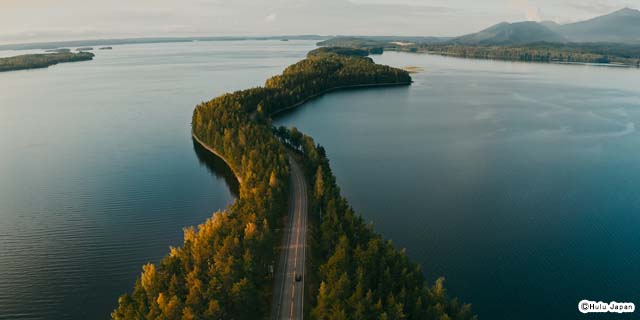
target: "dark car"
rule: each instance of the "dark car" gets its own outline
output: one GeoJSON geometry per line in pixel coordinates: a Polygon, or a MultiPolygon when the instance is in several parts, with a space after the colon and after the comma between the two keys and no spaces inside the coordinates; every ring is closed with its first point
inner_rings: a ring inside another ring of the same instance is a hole
{"type": "Polygon", "coordinates": [[[295,281],[298,282],[300,282],[302,280],[302,276],[301,274],[297,274],[295,277],[295,281]]]}

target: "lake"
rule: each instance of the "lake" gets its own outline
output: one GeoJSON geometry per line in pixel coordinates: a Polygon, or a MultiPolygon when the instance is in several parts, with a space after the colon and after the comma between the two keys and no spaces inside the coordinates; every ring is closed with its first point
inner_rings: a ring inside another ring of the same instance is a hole
{"type": "MultiPolygon", "coordinates": [[[[429,282],[444,275],[450,294],[472,303],[481,319],[562,319],[617,318],[579,315],[576,305],[581,299],[640,302],[640,214],[640,137],[636,127],[640,120],[640,70],[629,69],[484,61],[390,52],[373,58],[378,62],[395,66],[420,66],[426,71],[413,75],[415,82],[411,87],[379,88],[332,93],[277,118],[278,123],[300,128],[326,147],[339,183],[354,208],[398,246],[407,248],[409,256],[422,265],[429,282]]],[[[0,295],[0,319],[105,319],[116,305],[118,295],[130,291],[145,262],[156,262],[168,253],[168,246],[181,245],[182,227],[199,224],[232,201],[238,185],[226,166],[218,159],[194,146],[189,134],[193,106],[225,92],[261,85],[265,79],[300,59],[315,46],[313,41],[229,41],[115,46],[113,51],[96,51],[95,61],[63,64],[46,69],[0,73],[0,295]]],[[[22,52],[0,52],[2,57],[22,52]]]]}
{"type": "MultiPolygon", "coordinates": [[[[61,64],[45,69],[0,73],[0,319],[107,319],[120,294],[131,291],[144,263],[158,261],[169,252],[169,246],[181,245],[183,227],[199,224],[233,200],[237,184],[227,167],[218,159],[194,147],[190,134],[191,115],[196,104],[226,92],[264,84],[264,80],[304,57],[314,46],[314,41],[228,41],[114,46],[114,50],[95,51],[95,61],[61,64]]],[[[0,57],[28,53],[20,51],[4,51],[0,57]]]]}
{"type": "Polygon", "coordinates": [[[589,66],[517,63],[388,52],[374,58],[377,62],[398,67],[421,66],[425,71],[413,75],[415,83],[409,87],[342,91],[325,96],[278,118],[278,124],[297,127],[325,146],[343,193],[355,209],[398,246],[407,248],[408,255],[421,265],[430,282],[443,275],[449,293],[471,303],[481,319],[620,319],[619,315],[581,315],[577,308],[579,300],[640,302],[640,134],[636,131],[640,120],[640,70],[589,66]]]}

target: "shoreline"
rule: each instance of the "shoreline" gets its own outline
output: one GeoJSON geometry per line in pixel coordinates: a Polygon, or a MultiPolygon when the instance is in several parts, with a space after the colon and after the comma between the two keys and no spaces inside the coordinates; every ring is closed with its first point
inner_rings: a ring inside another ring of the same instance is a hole
{"type": "Polygon", "coordinates": [[[234,168],[229,161],[218,152],[214,149],[205,143],[201,140],[192,132],[191,135],[194,140],[204,148],[225,162],[228,167],[230,168],[237,180],[240,185],[242,185],[242,179],[234,168]]]}
{"type": "MultiPolygon", "coordinates": [[[[379,87],[383,87],[406,86],[411,85],[413,81],[407,82],[388,83],[372,84],[365,84],[344,86],[340,86],[328,89],[304,99],[299,102],[271,113],[268,116],[270,121],[280,113],[294,109],[326,94],[336,91],[353,89],[379,87]]],[[[194,140],[205,149],[224,161],[231,170],[242,187],[242,180],[228,160],[212,147],[208,145],[198,138],[192,130],[191,136],[194,140]]],[[[281,279],[282,285],[280,288],[280,294],[274,294],[270,313],[273,318],[274,312],[279,315],[278,310],[281,305],[282,295],[286,282],[281,279]],[[275,296],[279,296],[277,301],[275,296]]],[[[304,315],[304,303],[306,294],[304,290],[298,292],[298,301],[304,301],[299,303],[300,312],[304,315]]],[[[279,264],[286,263],[289,253],[287,250],[283,260],[282,252],[279,253],[279,264]]],[[[272,290],[277,287],[278,278],[274,277],[272,286],[272,290]]],[[[288,233],[289,238],[283,237],[283,241],[290,242],[291,233],[288,233]]],[[[303,271],[307,263],[303,261],[302,266],[303,271]]],[[[291,304],[292,311],[297,302],[291,304]]],[[[303,251],[303,258],[307,253],[303,251]]],[[[289,211],[293,208],[289,206],[289,211]]],[[[286,275],[280,277],[286,278],[286,275]]],[[[304,281],[303,286],[304,289],[304,281]]]]}
{"type": "MultiPolygon", "coordinates": [[[[184,246],[173,249],[159,264],[146,264],[132,291],[121,296],[111,319],[127,319],[169,314],[164,306],[175,305],[170,314],[182,310],[183,314],[195,318],[229,316],[250,319],[264,318],[272,309],[289,310],[289,318],[302,319],[306,300],[314,311],[321,305],[327,306],[326,310],[339,310],[346,301],[329,299],[321,293],[325,287],[330,295],[335,295],[338,289],[321,285],[334,280],[321,270],[335,267],[336,274],[346,274],[352,269],[366,268],[381,274],[390,268],[401,267],[409,271],[393,275],[397,285],[381,287],[362,277],[343,290],[344,297],[354,296],[357,287],[384,297],[402,297],[400,303],[390,303],[381,307],[372,300],[363,304],[377,317],[399,313],[420,319],[430,309],[439,318],[455,316],[461,319],[473,320],[469,304],[462,304],[444,294],[441,278],[431,290],[420,268],[401,251],[372,230],[349,206],[347,200],[341,194],[324,149],[309,136],[286,127],[274,128],[271,121],[280,113],[300,106],[329,92],[348,89],[408,85],[414,82],[408,72],[397,68],[376,64],[373,60],[339,55],[300,60],[267,81],[268,87],[256,87],[222,95],[197,105],[192,116],[192,140],[200,156],[207,155],[206,150],[224,162],[246,189],[221,215],[214,215],[196,228],[190,228],[184,235],[184,246]],[[318,202],[310,207],[321,226],[318,230],[319,246],[311,245],[316,251],[317,263],[308,263],[305,253],[307,245],[305,222],[309,207],[307,191],[312,185],[318,202]],[[384,251],[378,264],[358,254],[357,247],[384,251]],[[305,163],[303,170],[286,156],[288,145],[299,151],[305,163]],[[332,264],[333,252],[340,251],[354,258],[348,263],[332,264]],[[285,249],[278,246],[285,229],[294,231],[285,249]],[[276,272],[284,272],[284,296],[277,291],[283,280],[278,281],[276,272]],[[190,298],[195,294],[208,298],[190,306],[190,298]],[[209,260],[209,268],[206,274],[199,273],[198,268],[209,260]],[[278,254],[287,264],[274,270],[278,254]],[[212,282],[210,277],[229,277],[225,283],[212,282]],[[315,213],[335,206],[330,216],[315,213]],[[287,224],[285,212],[296,213],[287,224]],[[194,275],[176,284],[174,278],[194,275]],[[293,250],[289,255],[282,258],[282,249],[293,250]],[[239,285],[243,294],[237,296],[234,292],[239,285]],[[428,301],[427,307],[420,306],[420,301],[428,301]],[[241,307],[247,303],[254,308],[241,307]],[[434,295],[439,301],[430,301],[434,295]],[[184,268],[174,268],[178,263],[184,268]],[[307,263],[311,270],[304,270],[307,263]],[[280,295],[284,301],[276,301],[280,295]]],[[[319,318],[334,318],[331,312],[318,311],[319,318]]]]}
{"type": "Polygon", "coordinates": [[[326,94],[331,92],[343,90],[363,88],[376,87],[384,87],[407,86],[413,82],[401,82],[399,83],[392,83],[370,84],[352,85],[335,87],[333,88],[327,89],[319,93],[312,96],[308,97],[297,103],[281,109],[275,111],[269,114],[270,118],[281,113],[301,106],[308,102],[309,102],[326,94]]]}
{"type": "MultiPolygon", "coordinates": [[[[402,82],[400,83],[367,84],[343,86],[336,87],[328,89],[317,94],[306,98],[295,104],[273,112],[269,114],[269,118],[272,118],[280,113],[294,109],[326,94],[331,92],[343,90],[364,88],[377,87],[385,87],[406,86],[411,84],[413,82],[402,82]]],[[[212,147],[205,143],[195,135],[195,133],[191,132],[192,138],[201,146],[225,162],[225,163],[231,170],[238,181],[239,184],[242,185],[242,179],[228,160],[212,147]]]]}
{"type": "Polygon", "coordinates": [[[92,61],[96,56],[92,53],[85,51],[81,52],[43,53],[20,55],[0,58],[0,72],[7,72],[40,69],[45,69],[59,64],[77,62],[92,61]]]}

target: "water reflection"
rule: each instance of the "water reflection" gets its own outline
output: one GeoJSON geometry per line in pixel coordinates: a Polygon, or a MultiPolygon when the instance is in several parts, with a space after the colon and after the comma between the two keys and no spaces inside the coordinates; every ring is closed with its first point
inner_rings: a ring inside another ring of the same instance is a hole
{"type": "Polygon", "coordinates": [[[208,151],[192,138],[193,147],[196,154],[201,165],[205,166],[214,177],[224,179],[234,197],[239,197],[239,183],[235,176],[227,164],[220,158],[208,151]]]}
{"type": "Polygon", "coordinates": [[[400,248],[406,247],[410,257],[423,266],[429,281],[444,275],[450,295],[472,302],[475,313],[486,319],[585,319],[576,309],[577,302],[592,295],[603,301],[634,301],[639,293],[640,238],[639,227],[640,136],[637,130],[640,121],[639,70],[472,60],[389,52],[375,58],[376,62],[393,66],[411,65],[423,67],[426,71],[412,75],[415,83],[403,89],[378,88],[353,92],[338,92],[327,95],[277,119],[276,125],[295,126],[325,146],[342,192],[356,211],[375,224],[375,228],[400,248]]]}
{"type": "Polygon", "coordinates": [[[130,292],[144,264],[159,261],[167,255],[169,247],[183,244],[183,226],[197,226],[211,216],[212,212],[225,208],[237,197],[238,185],[227,167],[218,159],[190,145],[190,122],[195,104],[223,93],[264,84],[264,80],[305,56],[315,45],[315,41],[213,41],[215,42],[123,45],[114,50],[96,52],[96,60],[86,63],[66,64],[46,69],[0,73],[0,235],[0,320],[71,319],[107,319],[122,293],[130,292]],[[29,122],[28,128],[18,124],[29,122]],[[29,94],[37,87],[38,94],[29,94]]]}

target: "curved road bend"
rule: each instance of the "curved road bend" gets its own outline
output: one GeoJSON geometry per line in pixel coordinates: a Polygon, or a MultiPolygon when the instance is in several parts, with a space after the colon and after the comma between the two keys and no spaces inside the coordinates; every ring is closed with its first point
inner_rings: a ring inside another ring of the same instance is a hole
{"type": "Polygon", "coordinates": [[[299,165],[292,156],[289,156],[290,170],[290,184],[291,188],[288,219],[287,226],[283,236],[282,247],[279,264],[276,270],[271,319],[277,320],[286,319],[303,319],[304,307],[304,276],[307,222],[307,187],[304,175],[299,165]],[[303,278],[298,283],[295,279],[297,274],[303,278]]]}

